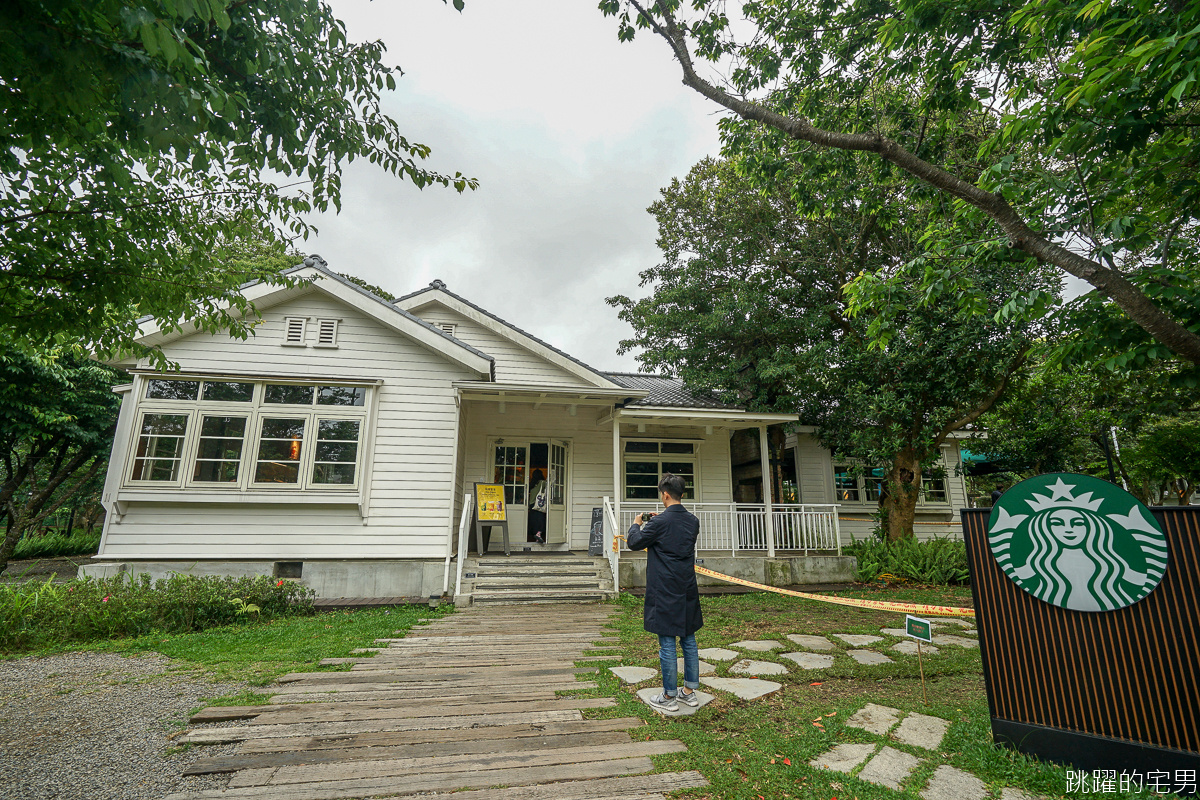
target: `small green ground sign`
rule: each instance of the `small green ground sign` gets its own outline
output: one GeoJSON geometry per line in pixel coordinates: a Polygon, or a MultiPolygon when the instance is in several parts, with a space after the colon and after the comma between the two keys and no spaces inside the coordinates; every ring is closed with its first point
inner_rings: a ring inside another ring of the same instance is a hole
{"type": "Polygon", "coordinates": [[[915,617],[911,615],[906,615],[906,631],[909,636],[913,638],[926,643],[930,643],[932,638],[931,623],[927,620],[915,617]]]}

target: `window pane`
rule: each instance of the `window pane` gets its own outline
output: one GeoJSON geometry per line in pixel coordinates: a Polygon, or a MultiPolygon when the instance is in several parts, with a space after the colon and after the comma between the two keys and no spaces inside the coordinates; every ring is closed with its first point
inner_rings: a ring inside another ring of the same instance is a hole
{"type": "Polygon", "coordinates": [[[884,470],[881,468],[875,468],[869,471],[864,478],[864,500],[871,502],[877,502],[884,496],[885,486],[884,470]]]}
{"type": "Polygon", "coordinates": [[[314,386],[305,386],[281,384],[267,384],[265,388],[264,403],[280,404],[313,405],[314,386]]]}
{"type": "Polygon", "coordinates": [[[944,503],[948,500],[944,470],[938,469],[935,473],[932,469],[923,471],[922,482],[922,491],[927,502],[944,503]]]}
{"type": "Polygon", "coordinates": [[[661,452],[664,454],[694,454],[694,443],[668,442],[663,442],[661,445],[661,452]]]}
{"type": "Polygon", "coordinates": [[[248,402],[252,400],[254,388],[254,383],[226,382],[215,382],[205,381],[203,387],[203,399],[207,401],[242,402],[248,402]]]}
{"type": "Polygon", "coordinates": [[[351,463],[316,463],[314,469],[313,482],[317,484],[337,484],[346,485],[353,484],[357,464],[351,463]]]}
{"type": "Polygon", "coordinates": [[[837,501],[846,502],[859,502],[859,493],[856,478],[849,472],[849,468],[843,465],[834,466],[835,497],[837,501]]]}
{"type": "Polygon", "coordinates": [[[626,484],[632,486],[647,486],[656,487],[659,481],[657,474],[646,474],[626,473],[626,484]]]}
{"type": "Polygon", "coordinates": [[[643,442],[631,441],[626,443],[625,448],[625,452],[630,453],[659,453],[659,446],[657,442],[643,442]]]}
{"type": "Polygon", "coordinates": [[[198,395],[199,381],[177,380],[150,380],[148,386],[147,399],[188,400],[196,400],[198,395]]]}
{"type": "Polygon", "coordinates": [[[263,420],[261,439],[290,439],[303,437],[305,423],[305,419],[269,418],[263,420]]]}
{"type": "Polygon", "coordinates": [[[658,462],[648,462],[628,461],[626,464],[626,472],[631,473],[649,474],[658,477],[658,462]]]}
{"type": "Polygon", "coordinates": [[[632,499],[649,500],[653,501],[658,499],[658,493],[656,487],[627,487],[625,495],[626,499],[632,499]]]}
{"type": "Polygon", "coordinates": [[[139,434],[132,475],[132,480],[159,481],[176,481],[179,476],[179,469],[188,417],[184,415],[146,414],[143,418],[141,430],[139,434]]]}
{"type": "Polygon", "coordinates": [[[241,438],[231,438],[227,439],[206,437],[200,439],[197,457],[201,459],[234,460],[240,458],[243,441],[241,438]]]}
{"type": "Polygon", "coordinates": [[[694,463],[688,462],[662,462],[662,471],[665,473],[671,473],[682,477],[686,477],[694,475],[695,469],[694,463]]]}
{"type": "Polygon", "coordinates": [[[261,483],[280,483],[293,484],[299,481],[299,463],[302,453],[305,419],[264,418],[260,438],[257,463],[254,480],[261,483]]]}
{"type": "Polygon", "coordinates": [[[236,437],[240,438],[244,436],[246,417],[218,416],[204,416],[200,436],[205,437],[236,437]]]}
{"type": "Polygon", "coordinates": [[[237,483],[240,461],[198,460],[193,475],[193,480],[200,482],[229,483],[237,483]]]}
{"type": "Polygon", "coordinates": [[[365,388],[361,387],[323,386],[317,388],[317,405],[348,406],[363,406],[365,399],[365,388]]]}
{"type": "Polygon", "coordinates": [[[318,423],[318,438],[324,440],[358,441],[360,422],[356,420],[341,420],[321,419],[318,423]]]}
{"type": "Polygon", "coordinates": [[[319,442],[316,447],[315,459],[319,462],[352,462],[356,461],[357,447],[357,442],[319,442]]]}

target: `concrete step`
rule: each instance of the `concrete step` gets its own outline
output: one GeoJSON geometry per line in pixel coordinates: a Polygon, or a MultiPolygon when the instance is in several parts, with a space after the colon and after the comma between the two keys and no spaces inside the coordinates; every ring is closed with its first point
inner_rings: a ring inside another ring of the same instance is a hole
{"type": "Polygon", "coordinates": [[[482,559],[469,559],[464,564],[473,564],[483,567],[510,568],[541,568],[545,569],[558,568],[596,568],[604,562],[599,559],[586,559],[547,557],[522,557],[514,555],[510,557],[489,557],[482,559]]]}
{"type": "Polygon", "coordinates": [[[588,592],[549,590],[532,592],[518,591],[500,591],[474,592],[471,601],[472,605],[521,604],[563,603],[599,603],[605,599],[606,593],[600,591],[588,592]]]}

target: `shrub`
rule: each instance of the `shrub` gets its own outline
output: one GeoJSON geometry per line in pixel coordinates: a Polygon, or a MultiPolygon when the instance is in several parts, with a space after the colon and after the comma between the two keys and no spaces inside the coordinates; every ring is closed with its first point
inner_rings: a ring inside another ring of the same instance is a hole
{"type": "Polygon", "coordinates": [[[909,539],[892,542],[870,539],[854,542],[842,549],[844,554],[855,556],[858,562],[856,580],[867,583],[883,580],[900,580],[928,584],[954,584],[965,585],[970,583],[965,543],[960,540],[945,538],[935,538],[923,541],[909,539]]]}
{"type": "Polygon", "coordinates": [[[261,577],[198,577],[178,574],[155,582],[146,574],[130,580],[121,577],[105,579],[82,578],[65,584],[52,582],[0,585],[0,650],[9,651],[54,644],[141,635],[153,632],[175,633],[190,632],[247,620],[313,613],[313,591],[296,583],[261,577]]]}
{"type": "Polygon", "coordinates": [[[57,532],[38,535],[26,535],[18,543],[12,556],[13,559],[26,559],[59,557],[94,554],[98,551],[102,533],[98,532],[91,534],[76,530],[69,535],[57,532]]]}

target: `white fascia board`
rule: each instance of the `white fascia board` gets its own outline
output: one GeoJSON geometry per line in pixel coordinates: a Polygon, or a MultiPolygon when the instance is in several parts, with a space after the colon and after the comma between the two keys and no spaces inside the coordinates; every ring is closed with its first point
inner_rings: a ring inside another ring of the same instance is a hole
{"type": "Polygon", "coordinates": [[[631,389],[620,387],[593,387],[561,386],[534,384],[519,384],[477,381],[456,381],[451,385],[467,394],[480,393],[491,395],[502,393],[507,396],[534,396],[545,395],[564,398],[587,399],[603,398],[610,401],[615,398],[642,398],[649,394],[648,390],[631,389]]]}
{"type": "Polygon", "coordinates": [[[598,387],[621,389],[620,385],[610,380],[551,349],[528,335],[485,314],[438,289],[430,288],[422,292],[396,301],[396,306],[410,312],[437,303],[473,321],[494,333],[515,343],[550,363],[598,387]]]}
{"type": "Polygon", "coordinates": [[[798,415],[777,413],[755,413],[738,410],[667,407],[638,406],[618,409],[617,417],[642,418],[664,418],[681,417],[701,419],[728,420],[734,422],[750,422],[768,424],[778,424],[798,421],[798,415]]]}
{"type": "MultiPolygon", "coordinates": [[[[491,376],[492,361],[477,351],[449,337],[387,303],[379,300],[333,277],[317,267],[303,267],[287,273],[292,277],[310,281],[309,285],[293,288],[256,283],[244,288],[241,293],[261,311],[309,291],[319,290],[347,304],[383,325],[404,335],[432,351],[481,375],[491,376]]],[[[190,323],[184,324],[181,330],[163,333],[157,320],[151,319],[142,324],[138,342],[150,346],[156,346],[197,332],[199,327],[190,323]]],[[[126,364],[133,363],[133,359],[125,359],[118,363],[126,364]]]]}

